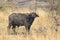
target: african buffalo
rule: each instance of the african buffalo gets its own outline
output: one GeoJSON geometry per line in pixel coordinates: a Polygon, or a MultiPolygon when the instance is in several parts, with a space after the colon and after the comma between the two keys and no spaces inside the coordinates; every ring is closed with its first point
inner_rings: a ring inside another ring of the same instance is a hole
{"type": "Polygon", "coordinates": [[[18,27],[21,26],[25,26],[27,32],[31,31],[30,30],[30,28],[33,22],[36,17],[40,17],[35,13],[34,12],[25,14],[21,13],[13,13],[10,15],[9,16],[9,20],[8,18],[9,22],[9,23],[8,27],[9,31],[12,25],[12,29],[15,34],[16,32],[15,30],[16,26],[18,27]]]}

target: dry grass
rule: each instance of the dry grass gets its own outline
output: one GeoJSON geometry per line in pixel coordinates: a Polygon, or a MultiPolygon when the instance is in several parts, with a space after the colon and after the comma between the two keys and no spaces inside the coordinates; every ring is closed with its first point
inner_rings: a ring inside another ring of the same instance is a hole
{"type": "Polygon", "coordinates": [[[0,40],[60,40],[60,27],[58,26],[59,27],[57,33],[54,28],[51,27],[53,27],[54,24],[54,20],[51,17],[48,16],[48,12],[45,12],[44,10],[40,9],[37,10],[37,13],[40,17],[35,19],[34,23],[32,24],[32,26],[31,26],[31,30],[29,35],[28,34],[26,34],[26,31],[24,27],[20,27],[18,31],[19,34],[18,35],[8,35],[8,33],[7,33],[7,26],[8,26],[8,17],[11,13],[13,13],[13,12],[22,12],[23,13],[23,12],[26,13],[30,11],[28,8],[23,8],[23,9],[16,8],[16,9],[15,8],[8,8],[5,11],[0,11],[0,40]],[[51,28],[52,28],[52,29],[51,28]]]}

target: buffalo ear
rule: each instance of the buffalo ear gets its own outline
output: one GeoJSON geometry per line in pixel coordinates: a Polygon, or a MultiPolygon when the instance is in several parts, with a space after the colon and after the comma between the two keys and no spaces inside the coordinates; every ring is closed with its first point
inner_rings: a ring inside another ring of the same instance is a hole
{"type": "Polygon", "coordinates": [[[29,16],[30,17],[34,17],[34,14],[31,13],[29,16]]]}
{"type": "Polygon", "coordinates": [[[31,13],[30,15],[29,13],[29,17],[32,17],[31,13]]]}

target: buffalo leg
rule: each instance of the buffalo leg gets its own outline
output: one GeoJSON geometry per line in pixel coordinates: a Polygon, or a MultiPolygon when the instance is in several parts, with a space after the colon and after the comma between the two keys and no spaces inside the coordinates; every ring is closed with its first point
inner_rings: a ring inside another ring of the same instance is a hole
{"type": "Polygon", "coordinates": [[[16,26],[13,26],[12,29],[15,35],[16,34],[18,33],[15,31],[16,26]]]}
{"type": "Polygon", "coordinates": [[[30,24],[29,26],[25,26],[27,33],[30,33],[30,24]]]}
{"type": "Polygon", "coordinates": [[[10,23],[7,28],[8,34],[10,34],[10,30],[11,26],[10,23]]]}
{"type": "Polygon", "coordinates": [[[30,26],[26,28],[29,28],[27,29],[29,33],[30,31],[30,26]]]}

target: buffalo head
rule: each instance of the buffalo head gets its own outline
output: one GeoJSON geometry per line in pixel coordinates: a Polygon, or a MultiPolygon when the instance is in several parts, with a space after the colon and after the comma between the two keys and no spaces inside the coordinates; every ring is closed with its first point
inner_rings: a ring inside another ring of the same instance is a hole
{"type": "Polygon", "coordinates": [[[36,17],[39,17],[39,15],[38,15],[34,12],[33,12],[29,15],[34,18],[36,17]]]}

